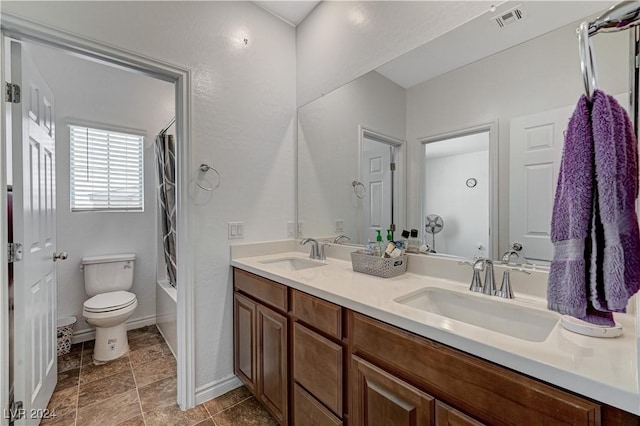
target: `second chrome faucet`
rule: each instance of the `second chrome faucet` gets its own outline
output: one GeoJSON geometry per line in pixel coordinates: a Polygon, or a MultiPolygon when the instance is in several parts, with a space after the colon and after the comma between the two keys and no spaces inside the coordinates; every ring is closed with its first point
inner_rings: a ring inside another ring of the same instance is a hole
{"type": "Polygon", "coordinates": [[[504,298],[513,299],[514,297],[510,281],[510,272],[515,271],[524,273],[530,275],[528,271],[518,268],[507,267],[503,274],[502,285],[498,291],[496,288],[494,273],[493,263],[490,259],[480,258],[476,258],[473,263],[466,261],[458,262],[461,264],[472,266],[473,271],[473,275],[469,291],[482,293],[486,295],[497,296],[504,298]],[[479,273],[485,271],[484,285],[479,273]]]}
{"type": "Polygon", "coordinates": [[[473,275],[471,284],[469,290],[475,292],[491,295],[495,295],[495,282],[493,270],[493,263],[491,260],[483,258],[477,258],[473,263],[466,261],[460,262],[458,263],[472,266],[473,270],[473,275]],[[479,273],[485,270],[485,274],[484,285],[479,273]]]}
{"type": "Polygon", "coordinates": [[[322,260],[322,261],[326,260],[325,247],[329,243],[325,242],[319,242],[312,238],[306,238],[300,241],[301,246],[311,242],[311,250],[309,258],[316,260],[322,260]]]}

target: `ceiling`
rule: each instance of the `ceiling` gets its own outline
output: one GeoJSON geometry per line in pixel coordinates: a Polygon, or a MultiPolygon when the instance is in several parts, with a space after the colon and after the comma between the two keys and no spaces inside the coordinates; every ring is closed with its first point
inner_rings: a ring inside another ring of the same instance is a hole
{"type": "MultiPolygon", "coordinates": [[[[602,12],[616,2],[608,1],[590,1],[577,3],[570,1],[506,1],[497,6],[494,12],[488,11],[483,15],[466,23],[451,31],[379,67],[376,71],[403,87],[408,88],[435,77],[516,45],[580,19],[588,15],[602,12]],[[496,23],[495,18],[503,15],[516,7],[520,9],[525,19],[501,27],[496,23]]],[[[576,40],[576,53],[579,48],[576,40]]]]}
{"type": "Polygon", "coordinates": [[[312,0],[290,1],[265,1],[260,0],[256,1],[253,1],[253,3],[291,25],[295,27],[313,10],[320,1],[312,0]]]}

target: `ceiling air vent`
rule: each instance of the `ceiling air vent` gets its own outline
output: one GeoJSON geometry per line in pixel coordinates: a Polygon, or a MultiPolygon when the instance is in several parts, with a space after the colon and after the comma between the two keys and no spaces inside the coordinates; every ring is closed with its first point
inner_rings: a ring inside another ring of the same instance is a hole
{"type": "Polygon", "coordinates": [[[500,28],[504,27],[520,20],[524,18],[524,13],[520,5],[516,7],[495,17],[494,18],[496,22],[500,28]]]}

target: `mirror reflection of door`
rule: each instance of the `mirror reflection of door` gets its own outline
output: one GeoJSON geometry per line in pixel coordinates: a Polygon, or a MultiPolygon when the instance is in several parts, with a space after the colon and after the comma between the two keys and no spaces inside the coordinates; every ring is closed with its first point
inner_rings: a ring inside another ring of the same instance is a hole
{"type": "Polygon", "coordinates": [[[390,137],[388,141],[382,136],[372,134],[366,131],[362,135],[361,156],[361,178],[365,189],[362,201],[363,222],[361,229],[362,234],[358,239],[363,242],[376,240],[377,230],[381,231],[382,238],[386,241],[386,234],[388,229],[393,229],[394,219],[394,206],[395,190],[397,147],[390,137]]]}
{"type": "Polygon", "coordinates": [[[423,241],[437,252],[464,257],[482,256],[486,257],[491,253],[489,232],[490,226],[489,214],[490,194],[489,156],[490,136],[489,130],[484,130],[477,133],[443,137],[424,142],[423,221],[423,241]],[[440,216],[444,225],[436,235],[427,232],[428,225],[426,217],[432,215],[440,216]]]}

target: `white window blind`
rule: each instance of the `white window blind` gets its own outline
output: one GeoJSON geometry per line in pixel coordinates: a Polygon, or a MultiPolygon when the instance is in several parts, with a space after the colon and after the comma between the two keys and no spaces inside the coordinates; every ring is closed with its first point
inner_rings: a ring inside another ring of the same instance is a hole
{"type": "Polygon", "coordinates": [[[110,210],[125,211],[143,211],[144,200],[143,187],[143,144],[144,138],[140,136],[72,125],[70,126],[71,180],[70,194],[72,211],[106,211],[110,210]]]}

